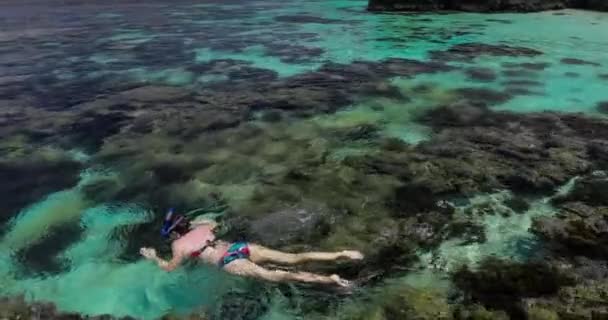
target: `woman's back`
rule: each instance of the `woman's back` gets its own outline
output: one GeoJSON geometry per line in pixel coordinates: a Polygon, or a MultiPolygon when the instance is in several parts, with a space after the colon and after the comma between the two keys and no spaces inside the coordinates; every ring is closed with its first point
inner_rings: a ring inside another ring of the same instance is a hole
{"type": "Polygon", "coordinates": [[[204,224],[196,227],[173,242],[172,246],[174,251],[187,255],[188,255],[202,248],[210,241],[214,241],[215,237],[213,230],[213,226],[208,225],[204,224]]]}

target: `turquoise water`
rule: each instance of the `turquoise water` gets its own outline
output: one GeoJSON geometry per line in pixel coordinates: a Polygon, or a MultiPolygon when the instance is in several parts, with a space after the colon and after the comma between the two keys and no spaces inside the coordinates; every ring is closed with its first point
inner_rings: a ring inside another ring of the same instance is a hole
{"type": "Polygon", "coordinates": [[[234,319],[230,296],[237,294],[235,306],[260,306],[242,319],[336,319],[362,301],[398,287],[429,288],[445,294],[449,287],[447,273],[464,264],[474,266],[485,257],[495,255],[515,260],[526,260],[530,246],[539,245],[529,229],[534,217],[555,215],[549,195],[535,195],[527,212],[516,215],[502,203],[520,190],[458,193],[468,204],[457,207],[456,219],[472,219],[487,235],[485,242],[465,243],[459,238],[444,239],[437,247],[416,249],[417,264],[407,267],[417,271],[388,273],[382,281],[358,288],[351,297],[337,297],[327,290],[265,284],[231,277],[214,268],[192,265],[168,274],[136,256],[139,245],[164,245],[156,238],[161,213],[170,205],[186,211],[207,206],[218,193],[227,204],[227,212],[206,212],[254,221],[269,212],[311,203],[329,212],[330,232],[280,245],[284,250],[361,248],[373,257],[376,236],[407,219],[395,215],[387,200],[405,180],[404,163],[397,161],[388,173],[364,162],[367,156],[388,161],[417,152],[416,146],[434,143],[438,129],[419,119],[433,109],[479,100],[491,110],[522,114],[549,111],[604,118],[597,105],[608,100],[608,14],[573,10],[527,14],[373,14],[365,11],[366,1],[240,1],[87,3],[75,5],[9,4],[0,13],[0,133],[0,174],[8,202],[0,208],[0,295],[24,295],[31,301],[53,301],[59,309],[90,315],[106,314],[154,319],[171,312],[182,314],[194,311],[219,319],[234,319]],[[504,53],[505,46],[539,51],[535,54],[504,53]],[[457,46],[470,43],[494,46],[458,52],[457,46]],[[492,214],[464,214],[476,206],[489,207],[492,214]],[[389,153],[385,145],[395,143],[402,154],[389,153]],[[471,93],[471,87],[492,93],[487,95],[471,93]]]}

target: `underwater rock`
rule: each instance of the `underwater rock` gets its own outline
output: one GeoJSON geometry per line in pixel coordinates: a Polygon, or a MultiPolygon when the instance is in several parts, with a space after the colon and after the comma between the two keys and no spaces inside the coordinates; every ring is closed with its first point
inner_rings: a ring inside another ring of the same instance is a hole
{"type": "Polygon", "coordinates": [[[438,199],[433,196],[433,192],[427,186],[419,184],[407,184],[396,189],[394,194],[394,198],[391,204],[398,213],[405,215],[431,211],[437,209],[438,199]]]}
{"type": "Polygon", "coordinates": [[[582,256],[578,256],[574,257],[554,257],[556,265],[561,265],[562,268],[573,274],[584,283],[591,283],[595,281],[604,281],[608,279],[608,265],[606,260],[598,259],[592,259],[582,256]]]}
{"type": "Polygon", "coordinates": [[[560,204],[571,202],[580,202],[590,206],[608,206],[608,199],[605,194],[605,191],[608,190],[608,178],[598,172],[597,176],[592,174],[576,180],[572,189],[565,195],[557,197],[553,199],[553,203],[560,204]]]}
{"type": "Polygon", "coordinates": [[[418,260],[416,252],[418,244],[408,238],[416,231],[415,226],[412,230],[413,219],[407,222],[385,227],[378,234],[373,236],[369,246],[371,250],[365,252],[366,256],[363,262],[364,266],[355,272],[350,272],[358,277],[367,277],[366,274],[370,274],[371,279],[377,278],[381,279],[384,276],[394,272],[401,272],[408,269],[412,264],[418,260]]]}
{"type": "Polygon", "coordinates": [[[592,207],[579,202],[572,202],[567,204],[562,205],[559,214],[554,217],[545,217],[537,219],[533,222],[532,231],[544,239],[549,245],[551,249],[562,254],[566,253],[570,256],[585,256],[595,258],[607,257],[608,253],[608,207],[592,207]]]}
{"type": "Polygon", "coordinates": [[[265,215],[259,218],[251,218],[247,232],[251,240],[270,247],[279,247],[284,245],[298,243],[310,243],[312,238],[317,235],[325,219],[328,215],[328,209],[318,205],[302,206],[288,208],[276,211],[265,215]]]}
{"type": "Polygon", "coordinates": [[[587,148],[590,157],[592,157],[595,161],[595,168],[602,170],[604,169],[608,169],[608,142],[600,141],[594,141],[590,143],[587,148]]]}
{"type": "Polygon", "coordinates": [[[433,60],[444,61],[456,61],[471,62],[476,58],[482,56],[498,56],[521,57],[532,57],[544,54],[537,50],[523,47],[519,47],[504,45],[495,45],[480,43],[463,43],[455,45],[444,51],[431,51],[430,56],[433,60]]]}
{"type": "Polygon", "coordinates": [[[573,279],[556,268],[543,262],[532,262],[521,263],[502,260],[491,257],[483,260],[477,270],[470,270],[466,266],[457,271],[452,275],[452,279],[457,287],[465,294],[465,301],[469,303],[479,303],[491,309],[503,310],[509,314],[512,319],[521,319],[525,318],[524,298],[551,296],[557,294],[562,287],[574,284],[573,279]]]}
{"type": "Polygon", "coordinates": [[[574,0],[529,0],[525,1],[513,0],[484,0],[480,1],[470,0],[459,0],[455,1],[447,0],[370,0],[368,4],[368,10],[377,11],[424,11],[453,10],[479,12],[528,12],[563,9],[568,7],[602,11],[608,10],[608,5],[601,0],[592,0],[588,1],[574,0]]]}
{"type": "Polygon", "coordinates": [[[446,233],[445,238],[449,239],[453,238],[462,239],[461,245],[467,245],[473,243],[482,243],[486,242],[486,234],[485,227],[482,225],[469,219],[466,220],[463,219],[459,220],[453,220],[448,224],[446,233]]]}
{"type": "Polygon", "coordinates": [[[530,204],[525,200],[519,197],[512,197],[504,201],[504,204],[513,210],[514,212],[519,213],[523,213],[530,209],[530,204]]]}

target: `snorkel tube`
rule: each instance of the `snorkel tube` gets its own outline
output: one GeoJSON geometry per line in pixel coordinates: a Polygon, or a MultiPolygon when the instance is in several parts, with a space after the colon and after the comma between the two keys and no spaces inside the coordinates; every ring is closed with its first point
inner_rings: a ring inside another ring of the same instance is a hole
{"type": "Polygon", "coordinates": [[[183,216],[175,216],[174,218],[174,209],[170,208],[165,217],[161,230],[161,236],[164,238],[169,238],[169,237],[171,233],[179,224],[183,219],[183,216]]]}

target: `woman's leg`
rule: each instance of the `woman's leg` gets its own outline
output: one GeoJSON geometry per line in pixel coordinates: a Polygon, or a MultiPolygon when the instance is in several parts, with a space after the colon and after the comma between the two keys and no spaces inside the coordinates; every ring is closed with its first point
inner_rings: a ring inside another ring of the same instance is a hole
{"type": "Polygon", "coordinates": [[[269,270],[257,265],[251,261],[246,259],[240,259],[234,261],[223,267],[226,272],[237,275],[247,277],[251,277],[263,280],[275,282],[298,282],[324,284],[336,284],[340,286],[346,287],[350,286],[350,282],[341,278],[337,275],[326,276],[305,272],[289,272],[281,270],[269,270]]]}
{"type": "Polygon", "coordinates": [[[354,260],[359,260],[363,259],[363,255],[360,252],[347,250],[338,252],[316,252],[294,253],[287,253],[271,249],[255,244],[249,244],[250,252],[250,258],[253,262],[258,263],[271,262],[288,265],[298,264],[310,261],[334,261],[342,258],[354,260]]]}

